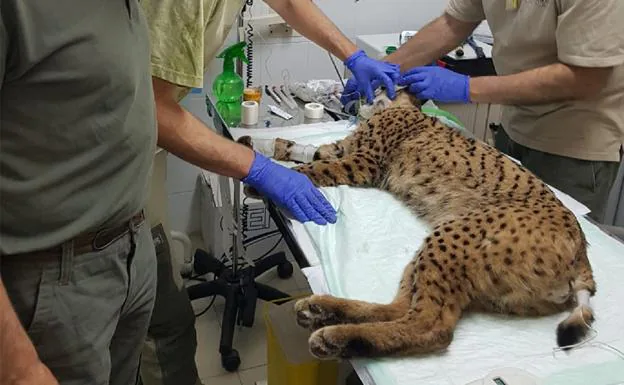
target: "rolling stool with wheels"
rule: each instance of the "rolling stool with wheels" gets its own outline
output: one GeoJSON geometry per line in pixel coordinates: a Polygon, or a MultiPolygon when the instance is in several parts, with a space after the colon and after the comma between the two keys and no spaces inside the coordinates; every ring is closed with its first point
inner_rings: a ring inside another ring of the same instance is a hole
{"type": "Polygon", "coordinates": [[[267,285],[256,282],[256,278],[270,269],[277,267],[278,276],[282,279],[290,278],[293,274],[293,266],[286,258],[285,253],[279,252],[268,256],[260,261],[256,262],[254,266],[246,266],[240,269],[235,259],[232,267],[226,267],[224,263],[210,255],[203,250],[197,248],[194,259],[195,271],[200,274],[213,273],[216,278],[212,281],[200,283],[187,288],[190,300],[218,295],[225,299],[225,307],[223,315],[221,335],[219,348],[223,368],[229,372],[234,372],[239,368],[241,361],[239,354],[232,346],[235,326],[239,325],[245,327],[252,327],[254,322],[256,305],[257,300],[271,301],[276,304],[280,304],[288,302],[290,295],[267,285]]]}

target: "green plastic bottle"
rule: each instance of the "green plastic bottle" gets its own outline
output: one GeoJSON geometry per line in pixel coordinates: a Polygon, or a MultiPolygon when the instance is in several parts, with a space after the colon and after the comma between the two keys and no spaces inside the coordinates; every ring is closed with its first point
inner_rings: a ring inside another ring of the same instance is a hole
{"type": "Polygon", "coordinates": [[[241,115],[241,105],[244,88],[244,84],[243,80],[235,71],[235,60],[240,59],[247,63],[249,63],[244,53],[246,42],[240,42],[227,48],[216,57],[224,59],[223,72],[213,81],[213,93],[217,100],[217,110],[226,123],[230,126],[235,126],[240,123],[241,115]]]}

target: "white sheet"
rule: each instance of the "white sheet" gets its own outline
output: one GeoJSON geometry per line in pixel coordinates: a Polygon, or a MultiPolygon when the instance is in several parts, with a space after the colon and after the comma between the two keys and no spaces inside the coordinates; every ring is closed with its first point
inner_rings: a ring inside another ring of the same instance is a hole
{"type": "MultiPolygon", "coordinates": [[[[334,225],[324,226],[292,224],[303,248],[313,265],[317,258],[323,271],[313,268],[305,271],[315,292],[328,292],[338,296],[386,303],[394,296],[403,268],[413,256],[427,234],[427,226],[414,216],[389,194],[382,191],[341,186],[334,188],[322,188],[323,192],[338,211],[338,222],[334,225]]],[[[613,353],[594,346],[583,347],[568,355],[561,353],[554,354],[556,325],[566,314],[536,319],[514,319],[490,315],[467,315],[459,323],[452,345],[445,354],[424,357],[401,359],[387,359],[375,361],[357,360],[353,363],[361,374],[370,376],[367,380],[378,385],[462,385],[484,376],[494,369],[506,366],[523,368],[542,378],[583,365],[614,361],[619,358],[613,353]]],[[[581,217],[581,223],[590,243],[589,253],[598,286],[598,295],[591,300],[597,316],[595,325],[598,335],[595,340],[624,350],[624,336],[620,329],[624,319],[624,307],[619,307],[624,301],[624,286],[620,283],[624,274],[624,247],[581,217]]],[[[233,131],[235,137],[247,134],[261,138],[280,137],[294,139],[303,144],[319,144],[331,142],[347,135],[353,127],[343,122],[326,125],[254,130],[233,131]]],[[[578,217],[588,212],[587,208],[560,192],[554,191],[578,217]]],[[[589,385],[608,385],[593,374],[589,385]]]]}
{"type": "MultiPolygon", "coordinates": [[[[324,190],[329,200],[339,211],[338,224],[330,226],[305,225],[319,256],[327,287],[330,293],[342,297],[388,303],[394,295],[403,269],[419,247],[427,233],[427,227],[410,213],[390,195],[372,190],[339,187],[324,190]]],[[[464,317],[459,323],[453,343],[445,354],[414,358],[376,361],[358,360],[357,364],[364,366],[377,385],[461,385],[484,376],[495,369],[506,366],[522,368],[543,378],[562,370],[568,370],[586,364],[608,362],[619,358],[611,352],[595,347],[584,347],[568,355],[561,353],[554,354],[556,326],[567,314],[535,319],[501,317],[492,315],[472,314],[464,317]]],[[[624,275],[624,247],[584,219],[579,219],[591,245],[589,251],[599,291],[591,302],[596,312],[597,320],[594,326],[598,333],[596,340],[624,350],[624,337],[621,332],[624,310],[621,306],[624,290],[621,279],[624,275]]],[[[325,288],[313,275],[321,276],[319,270],[306,270],[314,291],[324,292],[325,288]]],[[[607,385],[593,380],[586,384],[607,385]]]]}

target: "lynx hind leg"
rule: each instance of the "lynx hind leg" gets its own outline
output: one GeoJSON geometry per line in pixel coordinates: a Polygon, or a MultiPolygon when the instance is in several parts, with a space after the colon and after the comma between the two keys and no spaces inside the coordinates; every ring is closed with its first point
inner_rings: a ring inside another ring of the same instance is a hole
{"type": "Polygon", "coordinates": [[[354,300],[342,299],[327,295],[315,295],[296,301],[295,308],[297,316],[297,321],[300,326],[314,331],[325,326],[350,323],[354,324],[370,322],[380,322],[391,321],[403,317],[408,312],[414,288],[413,280],[415,264],[410,263],[404,271],[399,290],[394,300],[389,304],[378,304],[354,300]]]}
{"type": "Polygon", "coordinates": [[[314,295],[298,301],[295,305],[295,309],[297,316],[297,323],[302,327],[307,328],[313,331],[325,326],[341,324],[354,324],[368,322],[375,322],[390,321],[401,317],[407,313],[408,309],[398,304],[376,304],[362,301],[343,299],[327,295],[314,295]]]}
{"type": "Polygon", "coordinates": [[[319,359],[402,356],[429,353],[443,350],[451,343],[455,327],[468,300],[464,293],[456,290],[455,283],[458,279],[458,272],[443,262],[449,256],[438,248],[438,244],[431,243],[424,247],[415,263],[415,269],[411,272],[412,280],[410,285],[402,289],[409,299],[402,316],[391,320],[373,320],[369,322],[341,324],[325,326],[313,332],[309,340],[310,352],[319,359]]]}

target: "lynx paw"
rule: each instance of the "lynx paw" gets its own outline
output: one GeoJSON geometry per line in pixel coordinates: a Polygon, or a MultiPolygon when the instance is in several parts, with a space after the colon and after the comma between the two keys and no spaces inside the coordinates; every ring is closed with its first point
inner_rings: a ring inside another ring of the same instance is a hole
{"type": "Polygon", "coordinates": [[[326,326],[334,325],[342,323],[340,315],[338,312],[321,303],[325,302],[323,296],[314,295],[307,298],[297,301],[295,305],[295,309],[297,317],[297,322],[300,326],[312,330],[316,330],[326,326]]]}
{"type": "Polygon", "coordinates": [[[340,331],[340,327],[336,326],[328,326],[318,330],[312,334],[309,340],[309,345],[310,353],[318,359],[327,360],[342,358],[350,358],[347,350],[348,338],[340,331]]]}
{"type": "Polygon", "coordinates": [[[237,143],[241,144],[249,148],[253,149],[252,140],[250,136],[241,136],[237,141],[237,143]]]}

